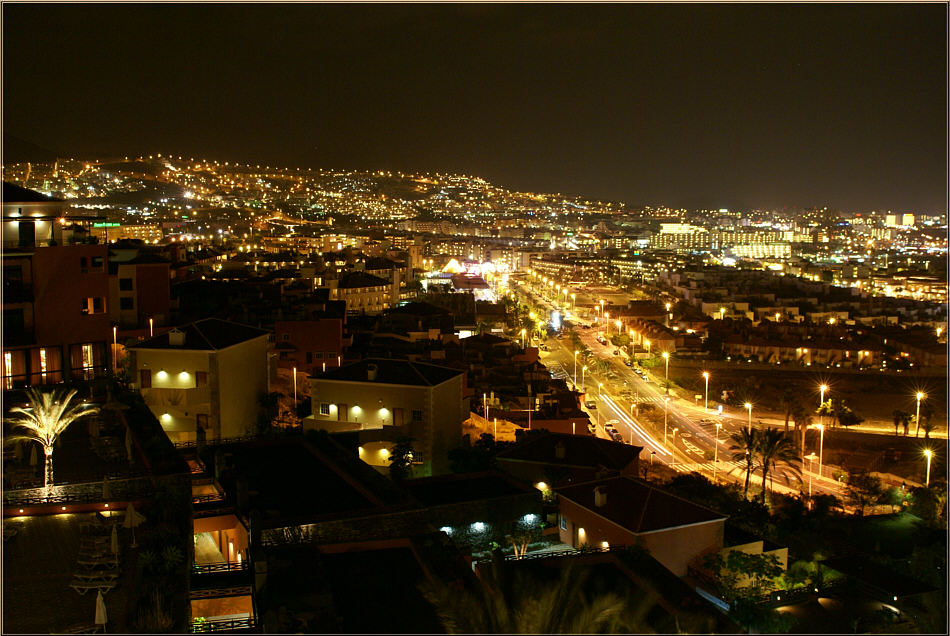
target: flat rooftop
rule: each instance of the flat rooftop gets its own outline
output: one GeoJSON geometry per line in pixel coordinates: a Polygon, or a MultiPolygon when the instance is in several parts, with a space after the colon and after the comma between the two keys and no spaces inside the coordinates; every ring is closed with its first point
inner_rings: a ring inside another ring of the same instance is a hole
{"type": "Polygon", "coordinates": [[[534,489],[519,485],[495,472],[485,472],[405,480],[403,485],[415,499],[428,506],[457,503],[531,493],[534,489]]]}

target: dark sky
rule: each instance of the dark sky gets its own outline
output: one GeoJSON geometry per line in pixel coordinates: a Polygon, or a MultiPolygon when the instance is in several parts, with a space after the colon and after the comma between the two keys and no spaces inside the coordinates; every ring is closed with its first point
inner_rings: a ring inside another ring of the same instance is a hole
{"type": "Polygon", "coordinates": [[[307,167],[444,171],[477,174],[506,187],[587,195],[632,203],[722,207],[832,206],[848,210],[879,209],[944,213],[947,208],[947,4],[861,5],[635,4],[367,5],[114,5],[4,4],[3,9],[3,132],[66,155],[166,153],[307,167]]]}

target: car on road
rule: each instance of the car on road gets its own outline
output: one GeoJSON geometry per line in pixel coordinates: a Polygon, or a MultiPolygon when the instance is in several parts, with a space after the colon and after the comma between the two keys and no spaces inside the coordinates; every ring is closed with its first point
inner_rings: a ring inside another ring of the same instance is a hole
{"type": "Polygon", "coordinates": [[[614,357],[615,356],[619,356],[620,355],[620,351],[619,349],[615,349],[613,352],[614,357]]]}
{"type": "Polygon", "coordinates": [[[585,402],[585,407],[589,409],[596,409],[596,403],[592,400],[588,400],[586,401],[585,402]]]}
{"type": "Polygon", "coordinates": [[[632,367],[632,363],[631,360],[625,358],[624,363],[627,367],[632,367]]]}
{"type": "Polygon", "coordinates": [[[596,427],[593,423],[588,422],[587,426],[588,430],[591,435],[596,435],[596,427]]]}

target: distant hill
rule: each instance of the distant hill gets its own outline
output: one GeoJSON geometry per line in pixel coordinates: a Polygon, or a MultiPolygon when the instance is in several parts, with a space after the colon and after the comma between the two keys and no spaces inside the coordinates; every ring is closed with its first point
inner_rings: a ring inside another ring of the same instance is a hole
{"type": "Polygon", "coordinates": [[[3,155],[2,159],[4,164],[27,162],[50,163],[56,160],[61,155],[53,150],[42,147],[34,143],[12,135],[3,135],[3,155]]]}

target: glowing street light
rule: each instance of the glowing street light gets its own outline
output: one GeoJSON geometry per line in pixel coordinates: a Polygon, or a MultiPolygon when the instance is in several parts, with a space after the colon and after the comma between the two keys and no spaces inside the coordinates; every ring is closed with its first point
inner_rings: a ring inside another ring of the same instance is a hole
{"type": "Polygon", "coordinates": [[[578,350],[575,350],[573,355],[574,361],[574,384],[576,387],[576,381],[577,361],[577,356],[579,352],[578,350]]]}
{"type": "Polygon", "coordinates": [[[525,346],[525,341],[526,329],[523,328],[521,331],[522,341],[522,347],[524,350],[525,346]]]}
{"type": "Polygon", "coordinates": [[[744,405],[748,412],[748,430],[751,435],[752,428],[752,420],[751,416],[752,412],[752,404],[747,402],[744,405]]]}
{"type": "Polygon", "coordinates": [[[926,449],[923,451],[927,461],[926,478],[925,482],[925,486],[929,488],[929,484],[931,463],[932,454],[933,454],[931,449],[926,449]]]}
{"type": "MultiPolygon", "coordinates": [[[[668,380],[668,372],[669,360],[670,356],[668,351],[664,351],[663,353],[662,351],[662,357],[664,358],[665,362],[665,379],[668,380]]],[[[668,393],[668,389],[667,387],[667,391],[668,393]]]]}
{"type": "Polygon", "coordinates": [[[598,396],[600,397],[602,393],[602,389],[603,383],[601,382],[599,383],[598,384],[598,396]]]}
{"type": "Polygon", "coordinates": [[[720,307],[719,310],[720,316],[720,320],[724,320],[724,315],[725,309],[724,307],[720,307]]]}
{"type": "Polygon", "coordinates": [[[917,392],[916,397],[916,418],[915,438],[919,436],[920,420],[920,406],[921,400],[926,399],[926,395],[922,392],[917,392]]]}
{"type": "Polygon", "coordinates": [[[585,364],[582,369],[582,383],[581,388],[583,392],[585,386],[586,380],[586,372],[588,368],[585,364]]]}
{"type": "Polygon", "coordinates": [[[705,389],[704,412],[708,414],[708,397],[709,379],[710,375],[708,371],[703,371],[702,375],[705,381],[705,389]]]}
{"type": "Polygon", "coordinates": [[[576,295],[575,293],[571,293],[570,295],[572,300],[572,310],[576,309],[576,295]]]}
{"type": "Polygon", "coordinates": [[[294,397],[295,413],[296,415],[297,395],[297,368],[295,365],[293,368],[293,391],[294,397]]]}

